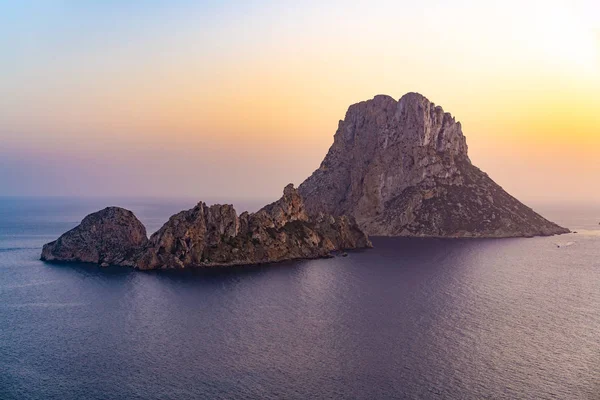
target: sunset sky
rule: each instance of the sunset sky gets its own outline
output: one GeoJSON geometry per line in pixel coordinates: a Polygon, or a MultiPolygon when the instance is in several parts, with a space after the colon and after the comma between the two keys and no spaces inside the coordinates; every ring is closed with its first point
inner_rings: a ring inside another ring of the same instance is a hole
{"type": "Polygon", "coordinates": [[[212,198],[276,198],[288,182],[299,184],[320,164],[349,105],[383,93],[398,98],[410,91],[420,92],[460,120],[469,145],[471,160],[516,197],[529,202],[600,202],[600,4],[597,0],[545,1],[514,0],[494,1],[336,1],[113,1],[0,1],[0,195],[141,196],[212,198]]]}

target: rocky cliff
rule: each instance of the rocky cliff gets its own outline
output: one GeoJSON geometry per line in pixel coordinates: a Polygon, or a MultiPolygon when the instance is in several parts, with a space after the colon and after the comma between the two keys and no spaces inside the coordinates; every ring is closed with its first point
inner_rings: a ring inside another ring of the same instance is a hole
{"type": "Polygon", "coordinates": [[[334,137],[334,142],[321,165],[298,189],[305,199],[307,210],[312,213],[322,212],[334,215],[352,215],[364,231],[371,235],[392,236],[455,237],[512,237],[561,234],[569,231],[545,219],[507,193],[484,173],[472,164],[468,156],[468,147],[459,121],[418,93],[408,93],[398,101],[388,96],[377,96],[373,99],[353,105],[349,108],[334,137]]]}
{"type": "Polygon", "coordinates": [[[371,243],[351,217],[341,216],[334,217],[320,213],[310,217],[305,210],[303,200],[292,185],[287,185],[281,199],[252,214],[245,212],[238,216],[232,205],[218,205],[208,206],[202,202],[192,209],[176,214],[148,240],[142,225],[130,211],[114,208],[104,210],[86,217],[79,226],[63,235],[56,241],[44,246],[41,259],[51,261],[79,261],[131,266],[142,270],[199,267],[229,266],[264,263],[295,259],[327,257],[334,251],[339,250],[370,247],[371,243]],[[143,231],[143,238],[138,236],[143,231]]]}

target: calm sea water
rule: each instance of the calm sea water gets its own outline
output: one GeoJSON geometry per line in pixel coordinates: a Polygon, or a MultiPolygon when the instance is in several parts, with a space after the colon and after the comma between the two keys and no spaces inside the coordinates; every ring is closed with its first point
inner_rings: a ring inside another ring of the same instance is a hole
{"type": "MultiPolygon", "coordinates": [[[[549,238],[489,240],[434,240],[374,238],[374,250],[351,252],[349,257],[212,271],[140,272],[117,268],[102,269],[86,265],[49,265],[38,261],[41,246],[77,224],[85,214],[112,203],[101,199],[0,199],[0,399],[303,399],[316,398],[378,399],[399,398],[449,399],[600,399],[600,208],[547,208],[545,214],[579,233],[549,238]]],[[[125,200],[116,204],[133,209],[152,232],[171,214],[194,203],[125,200]]]]}

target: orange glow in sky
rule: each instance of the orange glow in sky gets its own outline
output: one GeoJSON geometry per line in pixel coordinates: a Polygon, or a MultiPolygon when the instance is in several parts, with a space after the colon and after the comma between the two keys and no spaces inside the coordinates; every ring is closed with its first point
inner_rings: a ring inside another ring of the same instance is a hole
{"type": "Polygon", "coordinates": [[[195,2],[172,2],[168,8],[134,7],[124,10],[112,3],[91,11],[56,5],[46,10],[10,9],[0,13],[13,22],[1,29],[0,49],[8,61],[0,67],[0,86],[5,94],[0,100],[0,155],[4,161],[0,175],[0,194],[56,194],[254,197],[276,197],[287,182],[299,183],[318,167],[348,106],[382,93],[398,98],[408,91],[418,91],[462,121],[472,161],[519,199],[537,201],[600,202],[600,19],[600,8],[595,1],[432,1],[425,4],[384,0],[376,7],[367,1],[295,2],[257,2],[248,4],[200,6],[195,2]],[[23,160],[36,158],[35,171],[23,167],[23,160]],[[19,179],[6,170],[23,171],[19,179]]]}

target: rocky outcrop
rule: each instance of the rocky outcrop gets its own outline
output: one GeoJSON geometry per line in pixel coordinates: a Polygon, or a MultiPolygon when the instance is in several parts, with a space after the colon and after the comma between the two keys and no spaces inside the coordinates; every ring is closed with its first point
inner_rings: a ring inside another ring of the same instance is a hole
{"type": "Polygon", "coordinates": [[[370,235],[391,236],[454,237],[516,237],[567,233],[569,231],[545,219],[507,193],[484,173],[472,164],[468,156],[468,147],[459,121],[418,93],[408,93],[398,101],[388,96],[377,96],[373,99],[353,105],[349,108],[334,137],[334,142],[321,165],[299,188],[309,213],[323,212],[334,215],[353,215],[362,229],[370,235]]]}
{"type": "Polygon", "coordinates": [[[63,235],[56,241],[44,246],[41,259],[51,261],[75,261],[132,266],[142,270],[200,267],[228,266],[276,262],[283,260],[328,257],[332,251],[371,247],[371,243],[351,217],[341,216],[334,217],[320,213],[310,217],[305,210],[303,200],[292,185],[287,185],[281,199],[252,214],[245,212],[238,216],[232,205],[218,205],[208,206],[202,202],[192,209],[176,214],[148,240],[143,226],[131,212],[118,208],[109,208],[87,216],[79,226],[63,235]]]}
{"type": "Polygon", "coordinates": [[[133,266],[132,259],[138,254],[140,249],[147,245],[148,241],[145,227],[135,216],[131,211],[117,207],[108,207],[102,210],[86,216],[78,226],[62,235],[57,240],[43,246],[41,259],[47,261],[70,261],[94,263],[103,265],[116,264],[133,266]]]}
{"type": "Polygon", "coordinates": [[[238,216],[231,205],[219,205],[207,206],[202,202],[192,209],[175,215],[158,231],[150,239],[150,243],[137,260],[135,264],[138,269],[155,269],[224,266],[254,264],[296,259],[327,257],[332,251],[368,247],[372,246],[367,237],[358,227],[353,219],[345,216],[332,217],[321,214],[311,217],[305,212],[303,200],[292,185],[287,185],[281,199],[252,214],[245,212],[238,216]]]}

